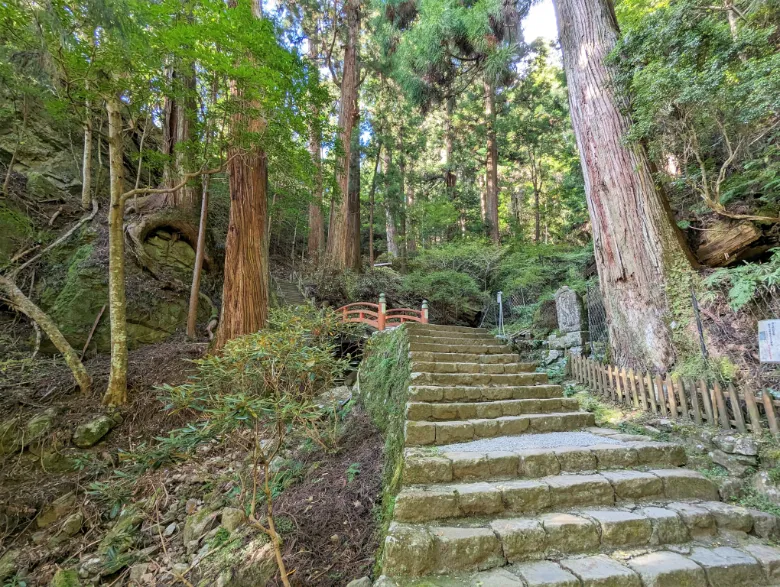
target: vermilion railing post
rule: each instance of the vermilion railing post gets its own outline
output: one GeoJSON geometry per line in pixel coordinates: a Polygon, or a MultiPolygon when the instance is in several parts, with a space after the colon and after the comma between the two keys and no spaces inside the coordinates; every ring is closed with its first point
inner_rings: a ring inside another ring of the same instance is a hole
{"type": "Polygon", "coordinates": [[[386,299],[384,293],[380,293],[379,299],[378,320],[378,330],[380,331],[384,330],[385,326],[386,299]]]}
{"type": "Polygon", "coordinates": [[[427,300],[423,300],[422,305],[421,320],[423,324],[427,324],[428,322],[428,304],[427,300]]]}

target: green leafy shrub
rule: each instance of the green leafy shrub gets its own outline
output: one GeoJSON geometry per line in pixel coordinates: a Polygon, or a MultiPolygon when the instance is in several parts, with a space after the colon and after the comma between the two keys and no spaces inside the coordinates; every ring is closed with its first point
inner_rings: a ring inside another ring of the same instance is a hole
{"type": "Polygon", "coordinates": [[[432,318],[434,322],[444,322],[457,321],[460,315],[469,309],[478,311],[483,307],[486,296],[480,289],[472,277],[464,273],[460,273],[454,270],[444,270],[427,273],[414,273],[407,275],[404,279],[404,291],[410,296],[426,299],[430,302],[432,318]]]}
{"type": "Polygon", "coordinates": [[[738,311],[754,300],[759,294],[759,288],[768,288],[777,286],[780,282],[780,249],[774,249],[771,259],[765,263],[757,263],[745,264],[729,268],[722,268],[715,271],[704,280],[704,285],[710,288],[702,297],[702,303],[711,302],[716,294],[715,288],[728,288],[728,302],[732,310],[738,311]]]}

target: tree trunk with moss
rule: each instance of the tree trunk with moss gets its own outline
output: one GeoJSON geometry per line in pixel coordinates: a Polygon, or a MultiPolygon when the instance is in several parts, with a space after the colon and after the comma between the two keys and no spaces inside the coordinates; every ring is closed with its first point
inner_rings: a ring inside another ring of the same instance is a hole
{"type": "Polygon", "coordinates": [[[62,355],[66,363],[70,369],[79,387],[83,393],[89,393],[92,381],[78,355],[65,338],[53,320],[35,304],[7,277],[0,275],[0,289],[6,292],[9,301],[12,306],[38,324],[62,355]]]}
{"type": "Polygon", "coordinates": [[[644,368],[649,367],[664,371],[688,354],[692,338],[687,326],[692,315],[689,289],[693,273],[690,254],[675,223],[665,196],[654,183],[648,158],[642,147],[624,141],[631,122],[627,113],[627,103],[615,93],[616,77],[613,68],[605,62],[619,37],[618,26],[611,0],[555,0],[555,4],[568,88],[572,122],[579,149],[592,228],[596,260],[607,316],[614,359],[618,365],[644,368]]]}
{"type": "MultiPolygon", "coordinates": [[[[195,123],[195,113],[196,107],[194,93],[196,89],[195,69],[192,63],[177,62],[170,72],[169,82],[173,88],[173,96],[166,96],[163,105],[163,135],[162,152],[168,157],[163,170],[163,184],[169,187],[177,185],[185,174],[191,171],[190,158],[187,144],[192,140],[192,128],[195,123]]],[[[188,182],[184,187],[167,194],[165,199],[166,205],[184,209],[188,211],[194,211],[198,202],[198,192],[196,180],[188,182]]]]}
{"type": "Polygon", "coordinates": [[[106,101],[106,108],[108,116],[108,136],[110,179],[110,202],[108,212],[109,250],[109,283],[108,287],[111,345],[111,360],[108,386],[103,398],[103,405],[114,406],[127,403],[127,375],[128,361],[126,309],[124,241],[124,203],[123,198],[124,180],[121,104],[119,97],[112,95],[106,101]]]}
{"type": "Polygon", "coordinates": [[[340,147],[336,163],[338,191],[334,203],[327,245],[327,264],[335,269],[359,268],[359,259],[356,267],[353,251],[354,236],[351,232],[349,193],[349,186],[352,134],[358,119],[358,66],[357,57],[360,27],[360,0],[346,0],[345,9],[347,28],[347,41],[344,54],[338,121],[340,147]]]}

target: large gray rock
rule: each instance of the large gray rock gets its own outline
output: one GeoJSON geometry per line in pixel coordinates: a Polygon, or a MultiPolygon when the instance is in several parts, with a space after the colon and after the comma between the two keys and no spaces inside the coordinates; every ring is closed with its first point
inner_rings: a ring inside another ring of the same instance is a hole
{"type": "Polygon", "coordinates": [[[587,331],[577,331],[573,332],[570,332],[559,335],[552,334],[548,339],[548,347],[552,350],[562,350],[585,346],[588,341],[588,335],[587,331]]]}
{"type": "Polygon", "coordinates": [[[558,323],[558,330],[562,333],[569,333],[587,330],[587,321],[582,300],[579,294],[575,291],[565,286],[556,291],[555,300],[558,323]]]}
{"type": "Polygon", "coordinates": [[[716,449],[708,454],[713,462],[727,469],[730,474],[741,477],[745,476],[753,471],[757,465],[757,457],[753,456],[745,456],[737,454],[729,454],[721,450],[716,449]]]}

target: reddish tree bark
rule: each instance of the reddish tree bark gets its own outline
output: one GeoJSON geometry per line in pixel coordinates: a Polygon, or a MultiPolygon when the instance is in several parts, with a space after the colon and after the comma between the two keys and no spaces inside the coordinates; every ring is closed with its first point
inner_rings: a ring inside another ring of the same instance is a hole
{"type": "Polygon", "coordinates": [[[667,370],[685,350],[687,335],[683,326],[692,314],[690,308],[691,257],[674,222],[666,198],[654,183],[648,158],[641,146],[625,143],[625,136],[631,123],[624,100],[615,94],[615,72],[605,61],[618,39],[618,26],[611,0],[554,0],[568,86],[571,115],[580,155],[593,234],[596,260],[607,315],[614,358],[619,365],[667,370]],[[672,325],[675,321],[679,335],[673,335],[672,325]]]}
{"type": "Polygon", "coordinates": [[[351,212],[349,186],[352,134],[359,117],[357,100],[358,96],[358,66],[357,59],[360,25],[360,0],[346,0],[345,9],[347,28],[347,42],[345,46],[338,121],[340,143],[341,147],[337,161],[337,179],[339,193],[334,201],[326,254],[328,263],[332,268],[341,269],[351,268],[359,269],[359,255],[355,259],[354,248],[355,237],[351,232],[350,216],[351,212]]]}

